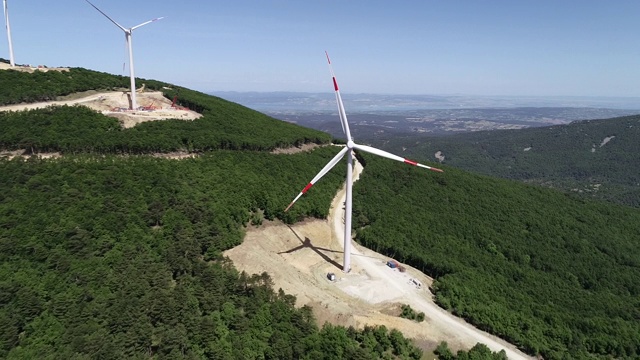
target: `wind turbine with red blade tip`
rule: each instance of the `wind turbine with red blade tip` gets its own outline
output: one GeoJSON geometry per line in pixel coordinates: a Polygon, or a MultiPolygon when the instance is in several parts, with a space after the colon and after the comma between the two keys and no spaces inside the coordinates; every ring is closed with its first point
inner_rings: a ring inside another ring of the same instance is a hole
{"type": "Polygon", "coordinates": [[[131,110],[136,110],[137,108],[136,95],[135,78],[133,57],[132,46],[132,32],[136,29],[153,22],[163,19],[165,17],[156,18],[145,22],[127,29],[118,23],[97,7],[89,1],[85,0],[88,3],[109,20],[118,27],[125,33],[126,42],[128,47],[129,59],[130,78],[131,90],[131,110]]]}
{"type": "Polygon", "coordinates": [[[285,212],[289,210],[298,199],[304,194],[318,181],[336,165],[346,154],[347,158],[346,195],[345,208],[344,239],[344,253],[343,272],[349,272],[350,268],[352,201],[353,154],[352,150],[359,150],[390,159],[402,162],[434,171],[444,172],[440,169],[421,164],[411,160],[369,146],[357,144],[353,141],[350,131],[347,119],[336,78],[334,74],[328,53],[325,52],[329,66],[333,82],[342,127],[347,139],[347,144],[311,181],[294,199],[285,210],[285,212]]]}

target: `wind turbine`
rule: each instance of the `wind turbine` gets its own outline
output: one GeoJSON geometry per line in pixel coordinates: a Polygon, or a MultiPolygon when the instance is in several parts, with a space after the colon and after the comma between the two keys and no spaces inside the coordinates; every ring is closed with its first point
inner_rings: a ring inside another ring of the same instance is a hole
{"type": "Polygon", "coordinates": [[[88,3],[108,19],[123,31],[125,34],[126,41],[128,46],[129,58],[130,79],[131,83],[131,110],[137,109],[136,96],[135,80],[134,67],[132,47],[132,32],[136,29],[148,24],[164,18],[165,17],[156,18],[140,24],[135,26],[128,29],[122,26],[106,14],[93,4],[87,0],[84,0],[88,3]]]}
{"type": "Polygon", "coordinates": [[[353,150],[359,150],[390,159],[402,162],[434,171],[444,172],[440,169],[421,164],[411,160],[369,146],[357,144],[354,142],[350,132],[346,114],[344,108],[338,85],[328,54],[325,52],[333,81],[340,118],[343,130],[347,138],[347,144],[311,181],[295,198],[288,206],[285,210],[285,212],[289,210],[298,199],[304,194],[319,180],[328,172],[347,154],[346,200],[345,205],[344,242],[344,253],[343,272],[350,272],[351,223],[352,213],[352,185],[353,163],[353,150]]]}
{"type": "Polygon", "coordinates": [[[3,0],[3,4],[5,19],[9,48],[10,59],[10,63],[11,67],[15,66],[14,56],[13,51],[11,34],[10,27],[9,16],[8,11],[7,0],[3,0]]]}

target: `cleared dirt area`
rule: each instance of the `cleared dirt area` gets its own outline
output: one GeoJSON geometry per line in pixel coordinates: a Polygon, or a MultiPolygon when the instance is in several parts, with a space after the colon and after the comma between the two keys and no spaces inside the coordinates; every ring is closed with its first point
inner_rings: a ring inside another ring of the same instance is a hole
{"type": "Polygon", "coordinates": [[[24,72],[32,73],[36,71],[46,72],[51,71],[61,71],[59,72],[69,71],[69,68],[57,67],[52,68],[41,66],[36,67],[28,66],[18,66],[12,67],[8,64],[0,61],[0,70],[12,70],[24,72]]]}
{"type": "Polygon", "coordinates": [[[312,143],[309,144],[304,144],[298,147],[282,148],[278,148],[273,150],[271,153],[276,154],[293,154],[303,152],[307,152],[312,150],[320,146],[325,146],[312,143]]]}
{"type": "Polygon", "coordinates": [[[135,111],[123,110],[129,108],[129,100],[125,92],[119,91],[117,92],[102,92],[68,100],[21,104],[5,106],[0,107],[0,111],[18,111],[42,108],[55,105],[82,105],[101,112],[105,115],[114,117],[120,120],[121,125],[125,128],[129,128],[146,121],[154,121],[170,119],[193,120],[203,116],[195,111],[188,110],[184,110],[171,107],[172,101],[164,97],[161,92],[142,92],[137,94],[137,100],[138,106],[147,108],[150,110],[137,110],[135,111]]]}
{"type": "Polygon", "coordinates": [[[0,150],[0,159],[6,159],[10,160],[17,157],[20,157],[25,159],[34,156],[45,159],[53,159],[58,158],[62,156],[59,152],[47,153],[40,153],[31,155],[26,149],[21,150],[15,150],[9,151],[11,150],[4,151],[0,150]]]}
{"type": "MultiPolygon", "coordinates": [[[[428,289],[433,280],[414,268],[405,265],[406,273],[385,266],[388,258],[352,242],[352,271],[346,275],[341,269],[343,252],[341,231],[342,227],[344,194],[344,187],[334,199],[328,220],[310,220],[290,226],[279,222],[265,222],[261,227],[249,227],[243,244],[224,253],[234,262],[237,268],[251,274],[266,272],[271,275],[276,289],[281,288],[286,292],[297,296],[297,306],[308,305],[312,306],[320,324],[327,322],[348,326],[383,325],[401,330],[405,335],[416,340],[416,344],[431,352],[440,341],[447,341],[452,350],[469,349],[478,342],[484,343],[494,351],[506,350],[509,359],[531,359],[503,340],[483,332],[441,309],[433,301],[432,295],[428,289]],[[408,304],[418,311],[425,312],[425,322],[419,323],[398,317],[400,304],[408,304]],[[332,282],[326,277],[329,272],[336,274],[336,280],[332,282]]],[[[357,163],[354,179],[358,177],[362,167],[357,163]]]]}

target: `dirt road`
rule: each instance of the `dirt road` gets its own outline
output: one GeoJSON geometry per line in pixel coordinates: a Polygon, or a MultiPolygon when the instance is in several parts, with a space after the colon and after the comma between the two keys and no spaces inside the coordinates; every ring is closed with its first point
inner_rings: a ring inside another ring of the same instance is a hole
{"type": "MultiPolygon", "coordinates": [[[[413,279],[420,283],[419,277],[411,278],[413,271],[406,274],[390,268],[378,260],[379,255],[352,242],[352,274],[346,275],[347,280],[340,285],[343,290],[368,302],[391,301],[400,301],[409,305],[416,310],[424,312],[428,320],[428,326],[436,325],[445,333],[465,343],[484,343],[494,351],[505,350],[509,359],[533,359],[503,340],[484,332],[443,310],[434,303],[431,294],[423,283],[419,290],[413,279]],[[359,277],[364,275],[370,278],[370,282],[363,282],[359,281],[352,284],[349,280],[353,277],[359,277]]],[[[341,191],[334,200],[330,216],[330,220],[333,226],[333,237],[339,246],[343,247],[344,209],[341,205],[345,200],[345,192],[341,191]]],[[[362,166],[357,162],[354,173],[354,182],[357,181],[362,170],[362,166]]]]}

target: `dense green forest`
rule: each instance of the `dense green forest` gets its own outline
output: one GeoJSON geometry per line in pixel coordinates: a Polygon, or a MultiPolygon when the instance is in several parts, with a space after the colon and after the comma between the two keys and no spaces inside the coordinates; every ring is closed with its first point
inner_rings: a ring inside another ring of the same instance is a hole
{"type": "MultiPolygon", "coordinates": [[[[130,78],[79,68],[72,68],[67,71],[35,71],[31,73],[21,71],[9,70],[0,71],[0,84],[4,84],[0,89],[0,105],[5,105],[55,100],[61,96],[92,90],[109,90],[128,89],[130,85],[130,78]]],[[[168,84],[152,80],[137,79],[138,84],[144,83],[147,89],[159,90],[168,84]]]]}
{"type": "MultiPolygon", "coordinates": [[[[308,308],[295,309],[293,297],[273,289],[268,274],[249,276],[239,273],[219,254],[242,241],[244,226],[255,217],[278,218],[290,224],[309,216],[326,218],[330,201],[345,175],[339,170],[328,173],[293,211],[284,214],[283,208],[308,180],[336,153],[327,147],[296,155],[274,155],[266,152],[278,147],[331,141],[328,135],[281,122],[221,99],[178,87],[146,82],[205,116],[192,122],[174,120],[145,123],[123,130],[115,120],[81,107],[58,107],[26,112],[0,113],[0,149],[26,149],[30,152],[59,151],[66,155],[59,160],[0,160],[0,357],[12,359],[53,358],[263,358],[267,359],[308,358],[419,358],[422,354],[397,331],[383,328],[349,329],[327,325],[319,329],[308,308]],[[202,153],[201,157],[179,161],[157,159],[141,155],[178,150],[202,153]]],[[[640,353],[640,210],[601,203],[539,187],[474,175],[446,166],[445,176],[432,176],[418,169],[358,154],[367,167],[354,191],[354,225],[358,242],[410,264],[435,278],[433,290],[440,305],[479,327],[503,337],[529,353],[552,359],[598,357],[638,357],[640,353]]],[[[562,127],[551,127],[545,140],[501,147],[501,140],[482,133],[474,146],[486,147],[486,158],[512,155],[518,148],[544,149],[543,154],[553,153],[555,137],[569,149],[583,136],[590,155],[603,157],[610,179],[589,175],[593,165],[580,157],[548,161],[551,169],[576,172],[575,177],[546,177],[535,163],[547,158],[515,159],[511,165],[526,163],[535,183],[595,179],[604,189],[620,189],[607,196],[617,201],[637,178],[636,143],[629,145],[628,136],[636,136],[638,118],[628,117],[628,127],[614,133],[610,128],[583,132],[562,127]],[[625,144],[626,157],[615,151],[617,144],[625,144]],[[617,136],[600,148],[603,138],[617,136]]],[[[0,72],[2,84],[16,84],[16,96],[0,90],[0,103],[46,100],[78,91],[119,87],[117,77],[74,68],[60,78],[35,78],[49,73],[0,72]]],[[[438,354],[442,358],[501,359],[480,344],[468,352],[438,354]]],[[[447,165],[466,155],[438,146],[445,153],[447,165]]]]}
{"type": "Polygon", "coordinates": [[[364,174],[354,187],[354,224],[357,242],[414,266],[435,278],[433,289],[438,304],[483,329],[499,335],[532,355],[541,354],[545,359],[584,358],[593,355],[635,358],[640,355],[640,210],[604,202],[596,202],[546,188],[476,175],[447,167],[443,176],[436,176],[392,162],[358,155],[366,164],[364,174]]]}
{"type": "MultiPolygon", "coordinates": [[[[306,143],[329,143],[331,135],[277,120],[258,112],[222,99],[184,88],[150,80],[139,80],[147,83],[147,88],[161,90],[167,98],[172,99],[177,96],[178,103],[202,114],[202,118],[193,121],[171,120],[143,123],[131,129],[121,129],[117,120],[81,106],[64,106],[18,112],[0,112],[0,124],[4,130],[0,134],[0,149],[12,150],[25,149],[29,152],[97,153],[140,154],[144,153],[181,151],[198,152],[220,149],[239,150],[271,150],[278,147],[297,146],[306,143]]],[[[4,85],[0,91],[0,104],[53,100],[58,96],[91,89],[112,89],[122,86],[129,79],[84,69],[74,68],[67,72],[38,72],[30,73],[8,70],[0,72],[0,82],[4,85]]]]}
{"type": "Polygon", "coordinates": [[[448,348],[448,344],[445,342],[441,342],[436,349],[435,353],[440,360],[504,360],[508,359],[504,350],[497,352],[492,352],[486,345],[478,343],[468,351],[460,350],[455,354],[448,348]]]}
{"type": "MultiPolygon", "coordinates": [[[[327,325],[319,330],[308,308],[294,309],[295,297],[273,291],[267,274],[252,277],[237,273],[229,263],[220,257],[221,251],[240,244],[244,227],[252,213],[263,210],[266,218],[283,217],[283,209],[301,183],[334,155],[331,149],[320,149],[311,153],[294,155],[223,151],[213,152],[195,159],[175,161],[141,157],[112,157],[69,156],[53,161],[32,159],[0,161],[0,357],[9,359],[82,358],[256,358],[277,359],[310,358],[419,358],[422,354],[397,331],[382,328],[348,329],[327,325]]],[[[326,216],[331,199],[344,175],[337,172],[329,175],[291,216],[326,216]]]]}
{"type": "MultiPolygon", "coordinates": [[[[331,140],[326,134],[281,122],[224,100],[177,87],[165,89],[167,97],[179,96],[179,103],[205,114],[201,119],[191,122],[169,120],[122,130],[117,121],[82,107],[58,107],[24,112],[0,113],[0,149],[25,149],[29,152],[60,151],[66,155],[58,160],[25,159],[0,160],[0,359],[121,359],[125,358],[296,359],[419,359],[423,353],[397,331],[382,327],[348,328],[316,324],[310,308],[294,308],[295,297],[273,289],[268,273],[250,276],[236,271],[220,253],[242,242],[243,229],[251,219],[278,218],[290,223],[308,216],[327,217],[330,202],[345,174],[330,173],[298,207],[287,214],[283,210],[294,194],[335,152],[325,147],[306,154],[274,155],[263,151],[310,142],[325,143],[331,140]],[[176,161],[134,155],[177,150],[204,152],[198,158],[176,161]]],[[[74,68],[69,72],[27,73],[1,71],[1,104],[49,100],[78,91],[124,87],[127,79],[74,68]]],[[[148,89],[163,83],[146,82],[148,89]]]]}
{"type": "Polygon", "coordinates": [[[147,153],[181,151],[200,152],[218,149],[241,150],[271,150],[278,147],[297,146],[306,143],[328,143],[331,139],[330,135],[273,119],[252,110],[240,111],[241,106],[215,98],[206,103],[221,103],[220,112],[205,111],[205,116],[193,121],[171,120],[143,123],[128,129],[121,128],[117,119],[106,116],[82,106],[63,106],[17,112],[0,112],[0,125],[4,129],[0,134],[0,149],[12,150],[25,149],[30,153],[49,152],[60,152],[68,154],[89,153],[143,154],[147,153]]]}
{"type": "Polygon", "coordinates": [[[435,160],[434,154],[440,150],[445,158],[443,163],[459,168],[492,176],[519,180],[578,193],[585,196],[633,206],[640,207],[640,175],[638,157],[640,153],[640,115],[612,119],[580,121],[565,125],[517,130],[486,131],[441,137],[423,136],[399,137],[373,142],[382,148],[415,157],[435,160]]]}

